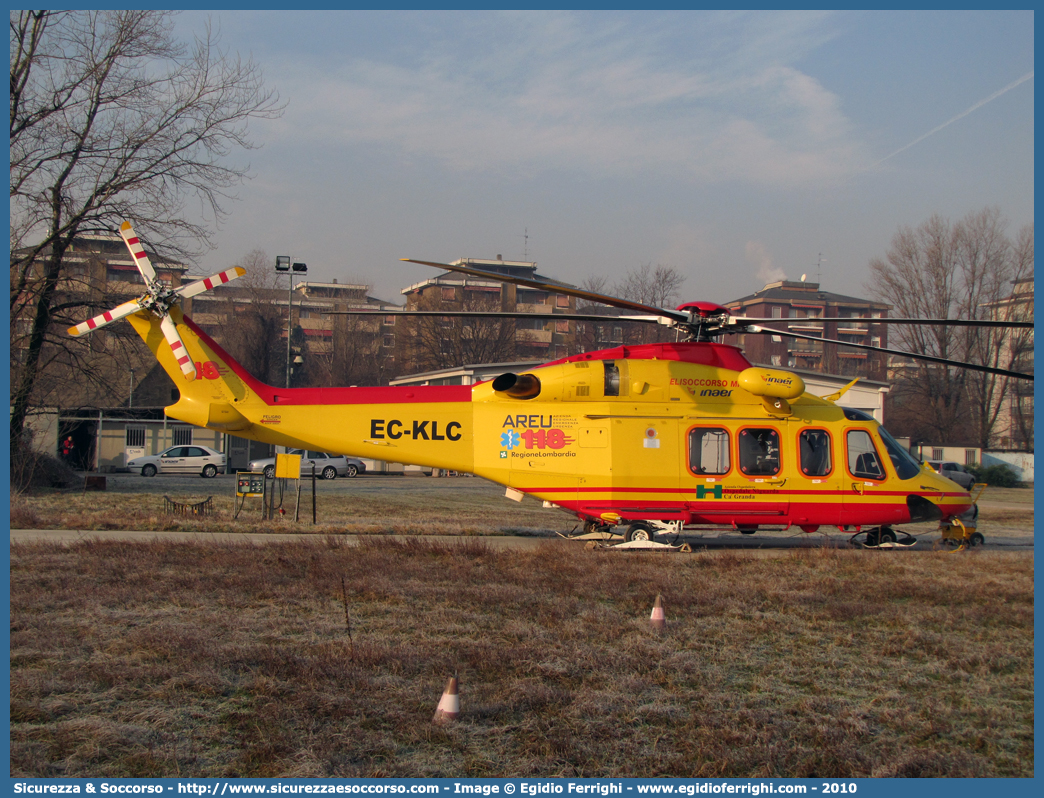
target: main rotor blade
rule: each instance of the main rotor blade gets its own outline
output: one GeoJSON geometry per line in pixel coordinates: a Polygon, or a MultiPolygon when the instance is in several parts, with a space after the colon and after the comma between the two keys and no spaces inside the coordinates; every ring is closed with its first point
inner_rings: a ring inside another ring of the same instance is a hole
{"type": "Polygon", "coordinates": [[[743,317],[730,317],[730,323],[789,323],[806,322],[812,324],[823,322],[864,322],[868,324],[891,324],[984,327],[1033,328],[1034,322],[1026,322],[991,320],[933,319],[884,318],[864,319],[838,317],[776,318],[758,318],[741,316],[743,317]]]}
{"type": "Polygon", "coordinates": [[[182,371],[190,380],[195,379],[197,375],[195,367],[187,351],[172,319],[168,313],[161,318],[161,329],[182,371]]]}
{"type": "Polygon", "coordinates": [[[143,306],[138,298],[124,303],[109,311],[105,312],[77,325],[68,328],[67,332],[71,336],[80,336],[118,320],[142,309],[143,306]]]}
{"type": "Polygon", "coordinates": [[[574,297],[642,313],[666,318],[680,322],[688,322],[689,318],[687,314],[611,296],[543,281],[510,275],[501,274],[471,267],[404,258],[400,260],[460,273],[475,277],[509,283],[574,297]]]}
{"type": "Polygon", "coordinates": [[[217,286],[238,278],[247,272],[244,268],[236,266],[230,269],[193,282],[182,286],[176,289],[175,293],[184,298],[190,298],[213,288],[217,286]]]}
{"type": "Polygon", "coordinates": [[[814,341],[896,355],[924,361],[932,362],[1020,379],[1033,380],[1033,375],[1002,369],[927,355],[917,354],[896,350],[823,338],[767,328],[752,326],[747,331],[753,333],[775,335],[814,341]]]}
{"type": "Polygon", "coordinates": [[[634,322],[659,324],[658,317],[642,316],[606,316],[591,314],[509,312],[481,311],[414,311],[392,310],[384,311],[362,310],[348,310],[344,311],[327,311],[327,315],[389,316],[408,316],[482,318],[521,319],[534,319],[569,320],[603,322],[634,322]]]}
{"type": "Polygon", "coordinates": [[[135,233],[129,221],[124,221],[120,228],[120,234],[132,256],[133,261],[144,278],[146,285],[151,288],[157,279],[156,273],[148,257],[140,240],[135,233]]]}

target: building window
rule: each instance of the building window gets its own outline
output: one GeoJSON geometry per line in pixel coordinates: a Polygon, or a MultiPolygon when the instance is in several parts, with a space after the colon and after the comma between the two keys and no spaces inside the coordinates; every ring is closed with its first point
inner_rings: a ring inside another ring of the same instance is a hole
{"type": "Polygon", "coordinates": [[[172,427],[171,432],[172,437],[171,440],[172,445],[188,445],[192,444],[192,437],[193,429],[191,426],[180,425],[172,427]]]}
{"type": "Polygon", "coordinates": [[[782,355],[771,355],[771,361],[773,366],[780,366],[782,363],[782,355]]]}
{"type": "Polygon", "coordinates": [[[129,448],[137,448],[144,447],[146,438],[145,427],[141,426],[127,426],[126,431],[125,445],[129,448]]]}
{"type": "Polygon", "coordinates": [[[389,348],[394,347],[394,336],[388,335],[383,337],[383,343],[384,347],[389,348]]]}
{"type": "Polygon", "coordinates": [[[569,308],[569,297],[565,295],[556,295],[556,303],[558,308],[569,308]]]}
{"type": "Polygon", "coordinates": [[[977,465],[977,453],[975,449],[965,449],[965,465],[977,465]]]}
{"type": "Polygon", "coordinates": [[[385,315],[383,324],[386,326],[394,326],[395,322],[395,315],[385,315]]]}
{"type": "Polygon", "coordinates": [[[771,307],[771,318],[782,318],[782,307],[771,307]]]}
{"type": "Polygon", "coordinates": [[[932,455],[931,459],[936,460],[941,460],[945,457],[944,449],[940,448],[932,448],[932,455]]]}
{"type": "Polygon", "coordinates": [[[556,321],[556,332],[562,334],[568,334],[570,330],[568,321],[556,321]]]}
{"type": "Polygon", "coordinates": [[[453,287],[442,287],[441,292],[441,297],[443,301],[455,301],[456,297],[456,289],[453,287]]]}

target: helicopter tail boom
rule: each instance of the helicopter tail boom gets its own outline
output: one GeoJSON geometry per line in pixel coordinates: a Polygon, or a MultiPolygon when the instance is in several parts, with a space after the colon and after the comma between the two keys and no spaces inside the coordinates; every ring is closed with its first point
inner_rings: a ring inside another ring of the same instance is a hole
{"type": "Polygon", "coordinates": [[[144,311],[127,317],[181,393],[177,402],[165,409],[168,416],[199,426],[267,443],[297,448],[319,449],[333,453],[456,470],[470,470],[473,460],[471,444],[472,417],[471,386],[316,388],[281,388],[262,383],[247,371],[175,306],[170,315],[199,377],[193,380],[184,374],[160,327],[160,318],[144,311]]]}

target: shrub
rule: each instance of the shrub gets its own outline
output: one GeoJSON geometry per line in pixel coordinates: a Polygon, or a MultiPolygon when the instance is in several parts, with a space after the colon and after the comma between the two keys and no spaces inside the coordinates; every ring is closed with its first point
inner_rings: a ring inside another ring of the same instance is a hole
{"type": "Polygon", "coordinates": [[[30,450],[23,449],[16,453],[15,447],[12,447],[10,477],[12,490],[18,492],[38,488],[63,488],[73,485],[77,478],[76,472],[64,462],[55,457],[30,450]]]}
{"type": "Polygon", "coordinates": [[[983,482],[995,487],[1018,487],[1020,483],[1016,472],[1009,466],[1005,464],[995,464],[983,466],[966,466],[967,470],[972,473],[977,482],[983,482]]]}

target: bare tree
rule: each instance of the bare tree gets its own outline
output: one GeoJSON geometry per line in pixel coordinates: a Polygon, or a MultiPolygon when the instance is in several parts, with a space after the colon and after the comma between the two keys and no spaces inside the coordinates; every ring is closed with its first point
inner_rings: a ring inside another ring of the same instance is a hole
{"type": "MultiPolygon", "coordinates": [[[[498,318],[465,318],[446,316],[418,316],[409,319],[404,344],[403,358],[408,369],[432,370],[469,364],[511,361],[516,358],[519,340],[524,340],[525,329],[518,329],[515,320],[498,318]]],[[[427,311],[462,311],[497,312],[501,310],[500,298],[487,299],[471,297],[456,301],[445,301],[430,294],[422,298],[415,309],[427,311]]]]}
{"type": "Polygon", "coordinates": [[[76,236],[90,230],[109,230],[131,217],[140,236],[167,255],[184,259],[209,238],[210,226],[223,216],[228,191],[246,177],[246,167],[225,162],[230,152],[253,147],[245,132],[250,119],[275,117],[283,111],[274,95],[265,90],[258,66],[221,51],[209,28],[188,47],[174,40],[171,12],[122,10],[116,11],[12,11],[10,15],[10,72],[11,324],[24,332],[25,350],[13,365],[11,438],[18,441],[34,391],[46,342],[76,307],[58,296],[67,252],[76,236]],[[184,203],[194,197],[205,214],[203,222],[184,218],[184,203]]]}
{"type": "Polygon", "coordinates": [[[251,374],[267,384],[283,385],[286,366],[286,346],[277,344],[287,327],[285,293],[279,294],[276,272],[272,270],[272,261],[263,250],[252,250],[235,263],[246,270],[246,274],[206,302],[216,310],[216,317],[221,319],[220,330],[215,333],[215,339],[251,374]],[[276,302],[277,296],[283,296],[283,303],[276,302]]]}
{"type": "MultiPolygon", "coordinates": [[[[1014,246],[1005,234],[1006,224],[997,209],[989,208],[970,214],[955,224],[935,215],[915,230],[903,226],[896,234],[885,259],[873,259],[869,265],[875,281],[867,287],[871,293],[893,305],[895,317],[953,319],[985,319],[995,317],[1012,288],[1012,282],[1028,274],[1032,266],[1032,231],[1020,234],[1021,248],[1014,246]]],[[[895,392],[897,399],[904,397],[912,412],[911,422],[936,440],[964,441],[988,448],[1010,381],[1005,377],[920,361],[904,368],[895,392]]],[[[910,352],[1011,369],[1018,357],[1017,336],[1008,328],[897,325],[890,330],[893,342],[910,352]]]]}
{"type": "MultiPolygon", "coordinates": [[[[576,307],[580,313],[606,315],[606,322],[577,321],[575,344],[577,352],[585,352],[621,344],[638,344],[676,340],[676,332],[666,327],[622,320],[618,317],[625,314],[618,309],[588,300],[579,300],[576,307]]],[[[631,270],[620,283],[610,286],[605,275],[585,278],[580,287],[589,292],[614,296],[658,307],[673,308],[677,303],[678,293],[685,278],[675,267],[645,263],[631,270]]]]}
{"type": "Polygon", "coordinates": [[[658,264],[654,269],[650,263],[646,263],[628,272],[623,282],[615,286],[613,292],[624,298],[650,305],[667,308],[677,304],[678,293],[685,278],[675,267],[658,264]]]}

